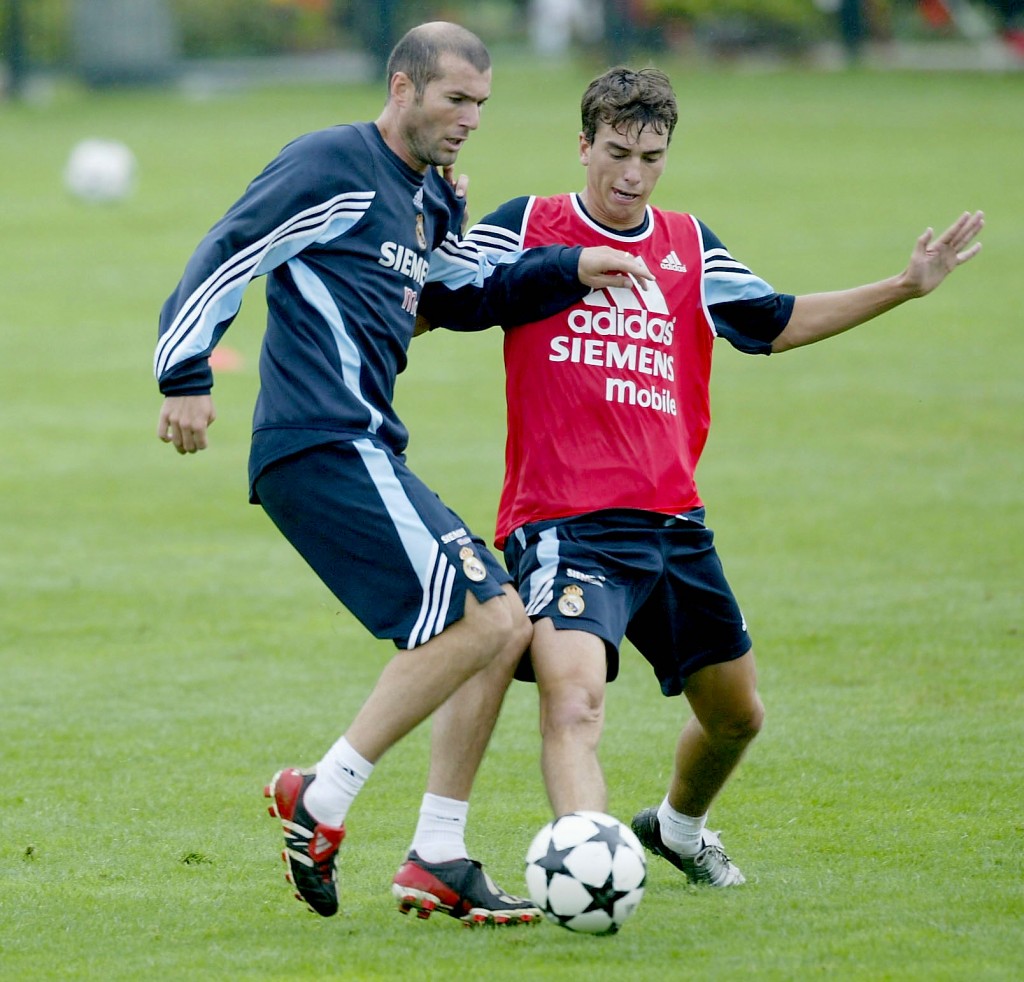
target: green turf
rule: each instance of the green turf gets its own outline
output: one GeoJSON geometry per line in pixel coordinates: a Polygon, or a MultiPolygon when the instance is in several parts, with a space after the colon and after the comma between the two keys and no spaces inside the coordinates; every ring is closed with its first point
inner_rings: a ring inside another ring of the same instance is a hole
{"type": "MultiPolygon", "coordinates": [[[[1021,794],[1024,391],[1020,266],[1024,248],[1024,76],[695,72],[672,64],[683,115],[656,203],[697,212],[739,256],[782,290],[834,289],[899,271],[919,231],[979,206],[989,214],[983,254],[934,296],[818,348],[760,360],[719,349],[713,391],[716,420],[700,477],[721,552],[756,638],[768,726],[712,814],[750,885],[722,893],[688,891],[666,864],[653,862],[643,905],[618,938],[593,940],[554,929],[470,933],[446,918],[420,923],[393,912],[387,886],[411,834],[426,768],[425,731],[390,752],[352,811],[342,867],[343,917],[321,922],[290,899],[259,789],[277,766],[311,763],[351,718],[387,656],[316,582],[245,494],[245,463],[263,300],[256,287],[227,339],[247,359],[242,372],[220,376],[211,450],[182,460],[153,436],[159,399],[149,373],[157,312],[197,239],[286,140],[310,127],[376,115],[379,88],[281,88],[198,99],[157,92],[88,97],[59,88],[50,102],[0,106],[0,393],[4,461],[0,476],[0,741],[5,789],[0,798],[0,976],[30,979],[865,979],[1013,979],[1024,962],[1021,794]],[[126,139],[142,162],[139,193],[121,208],[84,207],[61,192],[59,171],[74,140],[91,134],[126,139]]],[[[503,424],[498,334],[419,339],[399,402],[412,433],[410,461],[477,529],[489,534],[500,477],[503,424]]],[[[476,217],[513,194],[578,188],[576,104],[589,70],[532,72],[502,54],[483,128],[463,152],[476,217]]],[[[522,854],[548,813],[538,773],[534,692],[514,687],[474,794],[469,841],[504,885],[522,890],[522,854]]],[[[611,694],[603,753],[614,812],[624,818],[661,797],[684,703],[664,700],[630,648],[611,694]]]]}

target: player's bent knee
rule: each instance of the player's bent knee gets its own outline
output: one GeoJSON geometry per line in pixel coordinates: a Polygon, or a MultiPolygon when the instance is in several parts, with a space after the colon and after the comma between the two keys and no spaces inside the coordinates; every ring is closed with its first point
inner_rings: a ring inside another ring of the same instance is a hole
{"type": "Polygon", "coordinates": [[[765,716],[764,706],[760,699],[755,697],[753,701],[733,711],[718,718],[714,726],[715,736],[719,739],[731,742],[744,744],[750,742],[757,737],[763,727],[765,716]]]}
{"type": "Polygon", "coordinates": [[[758,699],[748,715],[743,721],[742,734],[742,738],[748,742],[756,738],[763,728],[765,717],[765,710],[762,702],[758,699]]]}
{"type": "Polygon", "coordinates": [[[590,734],[589,740],[596,745],[604,724],[604,705],[603,692],[592,692],[580,686],[541,688],[540,709],[540,728],[542,736],[549,738],[557,735],[571,732],[580,735],[590,734]]]}
{"type": "Polygon", "coordinates": [[[580,703],[559,705],[541,716],[540,731],[543,738],[550,738],[571,733],[592,745],[596,746],[603,728],[604,714],[601,709],[584,705],[580,703]]]}

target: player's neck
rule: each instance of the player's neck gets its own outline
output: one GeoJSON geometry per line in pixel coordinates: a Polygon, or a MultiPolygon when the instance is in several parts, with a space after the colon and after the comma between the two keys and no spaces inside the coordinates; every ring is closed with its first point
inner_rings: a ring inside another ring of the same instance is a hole
{"type": "Polygon", "coordinates": [[[577,193],[577,198],[584,212],[592,221],[610,232],[629,234],[638,233],[644,229],[647,223],[647,212],[646,205],[638,221],[625,223],[610,221],[594,212],[588,200],[586,188],[577,193]]]}
{"type": "Polygon", "coordinates": [[[427,165],[412,154],[404,138],[400,134],[396,119],[391,117],[386,110],[373,122],[385,144],[402,162],[415,171],[421,174],[426,173],[427,165]]]}

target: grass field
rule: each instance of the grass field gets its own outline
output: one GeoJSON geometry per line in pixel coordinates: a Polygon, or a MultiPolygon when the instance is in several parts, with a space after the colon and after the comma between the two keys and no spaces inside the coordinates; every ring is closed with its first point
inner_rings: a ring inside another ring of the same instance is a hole
{"type": "MultiPolygon", "coordinates": [[[[698,213],[734,251],[778,288],[798,293],[843,287],[898,272],[924,226],[945,227],[962,209],[986,209],[985,250],[935,295],[831,343],[766,361],[719,349],[713,389],[715,422],[700,478],[722,556],[756,638],[768,726],[711,815],[750,885],[721,893],[689,891],[665,863],[652,862],[644,904],[618,938],[593,940],[549,927],[501,933],[465,931],[447,917],[420,923],[393,912],[387,886],[410,838],[426,772],[425,731],[388,754],[353,810],[341,870],[344,916],[325,922],[302,911],[283,882],[277,825],[265,816],[260,787],[278,766],[312,763],[350,719],[389,654],[341,609],[246,498],[245,459],[264,301],[254,288],[227,340],[245,359],[241,371],[220,375],[211,450],[183,460],[154,438],[159,398],[150,373],[156,314],[198,238],[287,139],[322,124],[374,117],[382,101],[378,88],[283,88],[191,100],[173,93],[57,94],[49,103],[0,107],[0,405],[4,427],[0,498],[0,746],[6,790],[0,798],[0,977],[32,979],[717,979],[1015,979],[1024,964],[1022,817],[1024,710],[1024,309],[1020,290],[1024,237],[1024,76],[697,72],[671,64],[683,115],[656,203],[698,213]],[[60,171],[72,143],[91,134],[127,140],[142,163],[139,192],[121,207],[84,207],[61,192],[60,171]]],[[[492,530],[504,439],[499,335],[419,339],[399,392],[415,468],[484,535],[492,530]]],[[[502,57],[483,127],[463,152],[476,217],[513,194],[578,188],[577,103],[589,69],[532,72],[502,57]]],[[[518,684],[510,693],[470,810],[470,845],[506,887],[522,890],[522,854],[548,814],[539,776],[534,691],[518,684]]],[[[611,694],[603,753],[614,812],[622,818],[660,799],[685,703],[663,699],[631,648],[611,694]]]]}

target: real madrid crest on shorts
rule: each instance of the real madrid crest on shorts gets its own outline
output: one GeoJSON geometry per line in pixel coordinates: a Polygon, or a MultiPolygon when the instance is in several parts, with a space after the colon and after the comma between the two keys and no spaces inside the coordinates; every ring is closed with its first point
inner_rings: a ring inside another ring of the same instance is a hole
{"type": "Polygon", "coordinates": [[[468,546],[464,546],[460,549],[459,556],[463,564],[463,571],[467,578],[474,582],[482,582],[486,577],[487,573],[483,564],[472,548],[468,546]]]}
{"type": "Polygon", "coordinates": [[[574,584],[570,584],[564,588],[562,596],[558,599],[557,606],[560,613],[567,617],[578,617],[585,611],[585,604],[582,587],[574,584]]]}
{"type": "Polygon", "coordinates": [[[416,239],[420,250],[426,250],[427,246],[427,242],[425,233],[424,216],[421,212],[416,215],[416,239]]]}

